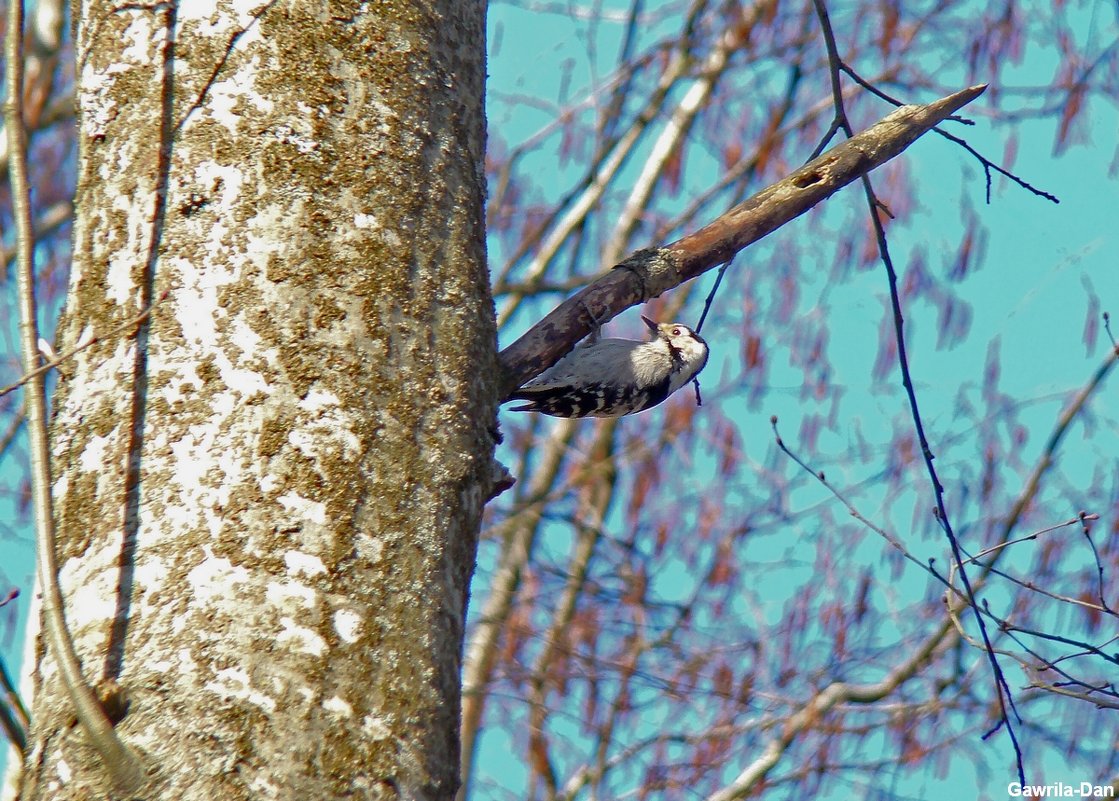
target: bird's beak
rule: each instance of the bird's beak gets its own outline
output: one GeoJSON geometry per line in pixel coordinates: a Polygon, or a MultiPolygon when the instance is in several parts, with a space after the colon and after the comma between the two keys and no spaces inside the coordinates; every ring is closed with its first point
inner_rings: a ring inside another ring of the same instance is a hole
{"type": "Polygon", "coordinates": [[[655,334],[659,329],[657,324],[646,317],[642,315],[641,318],[645,323],[655,334]]]}

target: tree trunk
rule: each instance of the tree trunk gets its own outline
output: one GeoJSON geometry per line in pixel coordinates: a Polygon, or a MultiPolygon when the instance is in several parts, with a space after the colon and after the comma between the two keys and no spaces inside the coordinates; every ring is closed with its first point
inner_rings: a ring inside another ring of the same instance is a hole
{"type": "MultiPolygon", "coordinates": [[[[237,14],[229,4],[122,5],[97,0],[76,7],[80,142],[74,265],[61,346],[95,335],[103,339],[79,355],[60,380],[52,435],[61,578],[68,620],[88,680],[128,704],[116,730],[149,772],[146,799],[452,798],[457,784],[460,661],[464,610],[482,508],[491,485],[496,386],[495,331],[484,253],[484,3],[438,0],[366,4],[270,2],[237,14]]],[[[35,652],[34,721],[21,798],[108,798],[108,779],[71,713],[51,653],[35,652]]]]}

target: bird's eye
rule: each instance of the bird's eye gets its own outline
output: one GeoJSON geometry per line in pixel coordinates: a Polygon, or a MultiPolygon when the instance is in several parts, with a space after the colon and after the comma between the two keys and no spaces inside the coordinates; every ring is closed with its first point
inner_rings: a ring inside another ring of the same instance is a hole
{"type": "Polygon", "coordinates": [[[681,336],[683,332],[681,328],[680,327],[676,327],[674,328],[673,328],[671,333],[673,337],[680,336],[681,336]]]}

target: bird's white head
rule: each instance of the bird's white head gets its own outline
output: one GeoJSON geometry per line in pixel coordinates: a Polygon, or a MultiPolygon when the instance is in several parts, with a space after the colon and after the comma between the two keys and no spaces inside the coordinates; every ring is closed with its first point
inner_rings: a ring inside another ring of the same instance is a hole
{"type": "Polygon", "coordinates": [[[642,315],[642,319],[660,341],[664,343],[674,364],[671,393],[688,382],[703,369],[708,359],[709,349],[705,340],[689,327],[681,323],[655,323],[642,315]]]}

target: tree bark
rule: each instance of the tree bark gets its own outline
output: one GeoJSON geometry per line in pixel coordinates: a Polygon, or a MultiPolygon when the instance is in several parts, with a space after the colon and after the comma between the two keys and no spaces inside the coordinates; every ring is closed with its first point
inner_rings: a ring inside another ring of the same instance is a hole
{"type": "MultiPolygon", "coordinates": [[[[341,3],[266,2],[245,13],[225,4],[131,5],[92,0],[75,8],[80,140],[73,273],[60,338],[62,348],[138,319],[134,332],[109,337],[79,354],[58,385],[52,447],[62,583],[68,620],[86,676],[125,711],[116,729],[148,770],[147,798],[217,799],[452,798],[457,785],[459,684],[464,609],[482,508],[491,488],[498,369],[484,245],[484,3],[402,0],[360,9],[341,3]]],[[[24,799],[109,797],[107,778],[72,716],[50,652],[38,644],[34,656],[33,728],[19,792],[24,799]]]]}

